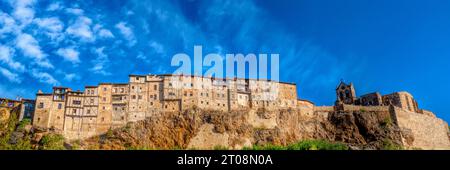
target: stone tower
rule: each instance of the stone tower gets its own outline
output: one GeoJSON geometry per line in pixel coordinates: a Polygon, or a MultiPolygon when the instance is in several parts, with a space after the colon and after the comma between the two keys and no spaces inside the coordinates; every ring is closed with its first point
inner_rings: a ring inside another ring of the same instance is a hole
{"type": "Polygon", "coordinates": [[[337,99],[336,103],[346,104],[353,105],[357,100],[357,99],[353,83],[347,84],[344,82],[342,80],[336,89],[337,99]]]}

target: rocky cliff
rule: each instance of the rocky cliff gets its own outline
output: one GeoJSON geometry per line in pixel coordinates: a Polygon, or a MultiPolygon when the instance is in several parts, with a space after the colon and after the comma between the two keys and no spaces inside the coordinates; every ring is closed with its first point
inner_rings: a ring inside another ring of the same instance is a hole
{"type": "Polygon", "coordinates": [[[84,149],[212,149],[217,147],[233,149],[240,149],[253,146],[270,144],[283,146],[306,139],[320,139],[345,143],[352,149],[400,149],[405,147],[403,140],[407,139],[414,140],[413,134],[405,135],[395,121],[389,111],[368,111],[364,110],[344,111],[331,111],[327,112],[297,109],[271,111],[261,110],[245,110],[230,112],[224,112],[193,109],[182,112],[169,112],[153,116],[145,120],[131,123],[122,128],[111,131],[103,135],[79,142],[84,149]]]}

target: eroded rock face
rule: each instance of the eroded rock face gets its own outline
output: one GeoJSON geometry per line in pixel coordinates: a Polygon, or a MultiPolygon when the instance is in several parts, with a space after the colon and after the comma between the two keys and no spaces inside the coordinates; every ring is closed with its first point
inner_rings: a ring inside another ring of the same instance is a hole
{"type": "Polygon", "coordinates": [[[322,139],[346,143],[353,149],[382,149],[387,142],[401,147],[403,138],[412,143],[415,137],[404,133],[402,138],[401,131],[394,122],[389,112],[354,111],[350,112],[318,112],[305,114],[303,110],[280,110],[276,111],[254,110],[246,110],[230,112],[210,111],[193,109],[179,113],[163,113],[135,123],[129,123],[126,127],[115,130],[110,133],[83,141],[85,147],[91,149],[117,149],[142,148],[165,149],[212,149],[216,147],[226,147],[230,149],[240,149],[254,145],[263,145],[267,144],[286,145],[306,139],[322,139]]]}
{"type": "Polygon", "coordinates": [[[329,139],[335,141],[339,141],[363,148],[370,149],[379,149],[383,148],[386,142],[388,142],[398,146],[402,146],[400,129],[395,124],[390,116],[389,112],[375,112],[355,111],[353,112],[334,112],[330,113],[329,120],[334,129],[329,129],[329,133],[333,134],[334,138],[329,139]]]}

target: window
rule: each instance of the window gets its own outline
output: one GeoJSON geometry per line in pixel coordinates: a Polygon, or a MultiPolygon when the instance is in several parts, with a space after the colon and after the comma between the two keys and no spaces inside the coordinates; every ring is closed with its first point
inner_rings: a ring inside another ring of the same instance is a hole
{"type": "Polygon", "coordinates": [[[106,101],[106,97],[103,97],[102,99],[105,103],[106,101]]]}
{"type": "Polygon", "coordinates": [[[74,114],[76,114],[76,109],[73,109],[72,112],[74,114]]]}
{"type": "Polygon", "coordinates": [[[107,91],[107,88],[103,88],[103,91],[107,91]]]}
{"type": "Polygon", "coordinates": [[[87,114],[90,114],[91,112],[91,110],[89,108],[87,111],[87,114]]]}
{"type": "Polygon", "coordinates": [[[142,95],[138,95],[138,99],[142,99],[142,95]]]}
{"type": "Polygon", "coordinates": [[[153,105],[153,102],[150,102],[150,105],[153,105]]]}
{"type": "Polygon", "coordinates": [[[169,87],[172,87],[172,83],[169,83],[169,87]]]}
{"type": "Polygon", "coordinates": [[[132,99],[136,99],[136,96],[134,95],[132,95],[132,99]]]}
{"type": "Polygon", "coordinates": [[[40,102],[38,108],[44,108],[44,103],[41,102],[41,104],[40,102]]]}
{"type": "Polygon", "coordinates": [[[133,85],[132,87],[133,91],[135,88],[133,85]]]}
{"type": "Polygon", "coordinates": [[[76,105],[81,105],[81,101],[77,100],[73,100],[73,104],[76,105]]]}
{"type": "Polygon", "coordinates": [[[104,110],[107,108],[104,106],[101,108],[104,110]]]}
{"type": "Polygon", "coordinates": [[[136,77],[136,80],[139,80],[139,77],[136,77]]]}
{"type": "Polygon", "coordinates": [[[157,90],[157,85],[154,85],[154,90],[157,90]]]}

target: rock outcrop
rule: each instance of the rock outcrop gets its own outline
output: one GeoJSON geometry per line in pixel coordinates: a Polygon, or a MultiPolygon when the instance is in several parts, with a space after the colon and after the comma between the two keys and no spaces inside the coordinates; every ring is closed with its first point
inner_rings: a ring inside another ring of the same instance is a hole
{"type": "Polygon", "coordinates": [[[230,112],[210,111],[193,109],[182,112],[168,112],[153,116],[145,120],[127,124],[125,127],[111,131],[104,135],[86,140],[81,142],[84,149],[207,149],[213,149],[217,147],[225,147],[231,149],[240,149],[253,146],[270,144],[279,145],[286,145],[306,139],[320,139],[345,143],[352,149],[397,149],[408,147],[405,141],[414,141],[415,134],[399,127],[389,111],[367,111],[363,110],[349,111],[332,111],[328,112],[318,111],[310,111],[299,109],[291,109],[274,111],[256,110],[245,110],[230,112]]]}

